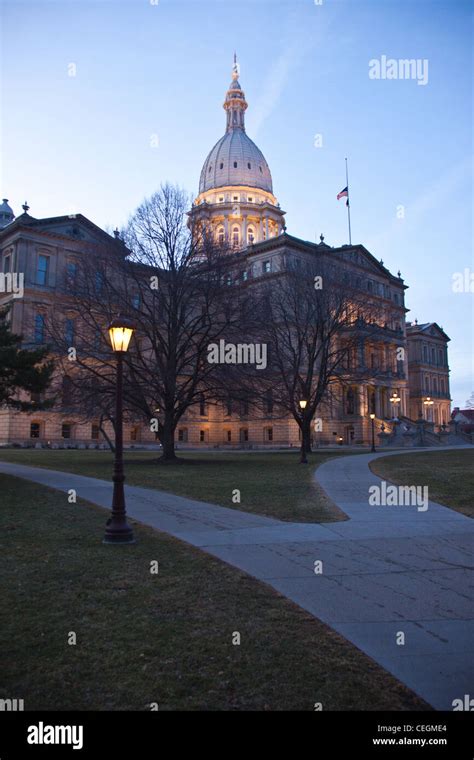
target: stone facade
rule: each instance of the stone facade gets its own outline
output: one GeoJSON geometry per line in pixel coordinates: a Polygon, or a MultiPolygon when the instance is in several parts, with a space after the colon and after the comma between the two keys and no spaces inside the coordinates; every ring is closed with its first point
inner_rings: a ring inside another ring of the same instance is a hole
{"type": "Polygon", "coordinates": [[[410,395],[409,416],[413,419],[421,417],[437,426],[449,423],[451,402],[449,380],[448,349],[447,345],[450,339],[443,330],[435,323],[427,323],[421,324],[415,323],[407,323],[408,358],[410,367],[409,378],[409,391],[410,395]]]}
{"type": "MultiPolygon", "coordinates": [[[[274,194],[270,170],[264,156],[245,133],[246,100],[238,79],[236,62],[224,105],[226,113],[226,131],[204,161],[198,195],[189,214],[189,224],[195,234],[209,234],[239,258],[240,277],[250,286],[264,278],[283,276],[286,270],[308,271],[315,259],[343,264],[366,300],[376,302],[381,319],[366,339],[361,331],[358,354],[349,368],[346,386],[321,408],[320,427],[314,426],[313,445],[361,444],[370,442],[371,428],[369,413],[376,414],[376,430],[390,430],[392,418],[417,418],[425,395],[430,395],[434,403],[428,411],[439,424],[449,420],[449,371],[447,361],[447,337],[436,324],[406,326],[405,289],[403,278],[393,274],[362,245],[331,247],[322,238],[318,245],[287,234],[283,212],[274,194]],[[359,368],[364,368],[364,380],[355,379],[359,368]]],[[[87,260],[93,272],[96,246],[107,247],[121,257],[126,254],[123,244],[81,215],[36,219],[28,214],[28,206],[14,222],[10,207],[5,205],[0,240],[0,306],[9,302],[12,331],[23,335],[25,347],[44,343],[43,322],[53,304],[61,307],[65,331],[74,336],[74,314],[68,293],[76,276],[77,262],[87,260]],[[13,276],[24,276],[24,293],[12,293],[13,276]]],[[[225,405],[210,402],[204,407],[198,404],[183,417],[176,431],[177,447],[298,447],[300,431],[295,421],[270,409],[258,415],[252,406],[233,403],[231,410],[225,405]]],[[[64,398],[55,411],[22,414],[6,409],[0,409],[0,445],[105,446],[98,419],[79,418],[69,412],[64,398]]],[[[156,437],[145,423],[132,420],[125,424],[125,446],[156,445],[156,437]]],[[[59,390],[62,379],[55,378],[59,390]]]]}

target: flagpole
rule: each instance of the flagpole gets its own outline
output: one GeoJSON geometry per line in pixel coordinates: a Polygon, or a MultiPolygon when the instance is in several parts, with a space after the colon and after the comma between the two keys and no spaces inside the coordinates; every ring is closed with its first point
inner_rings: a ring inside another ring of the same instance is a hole
{"type": "Polygon", "coordinates": [[[345,160],[346,168],[346,184],[348,192],[347,201],[348,220],[349,240],[349,244],[352,245],[351,236],[351,230],[350,207],[350,194],[349,190],[348,169],[348,161],[346,156],[345,160]]]}

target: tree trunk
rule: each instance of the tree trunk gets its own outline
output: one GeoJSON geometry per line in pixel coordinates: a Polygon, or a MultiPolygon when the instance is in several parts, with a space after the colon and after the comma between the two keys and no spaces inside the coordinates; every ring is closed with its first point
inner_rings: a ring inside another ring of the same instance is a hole
{"type": "Polygon", "coordinates": [[[174,439],[175,431],[175,427],[171,418],[168,419],[165,413],[165,418],[164,423],[161,427],[160,435],[160,439],[163,449],[160,461],[167,463],[176,462],[178,459],[175,452],[175,443],[174,439]]]}
{"type": "Polygon", "coordinates": [[[311,453],[311,420],[304,420],[303,422],[302,431],[303,445],[306,453],[311,453]]]}
{"type": "MultiPolygon", "coordinates": [[[[107,443],[112,453],[115,453],[115,447],[113,442],[106,432],[103,424],[103,420],[101,417],[99,424],[99,429],[107,443]]],[[[115,426],[114,422],[110,417],[110,421],[112,424],[115,432],[115,426]]]]}

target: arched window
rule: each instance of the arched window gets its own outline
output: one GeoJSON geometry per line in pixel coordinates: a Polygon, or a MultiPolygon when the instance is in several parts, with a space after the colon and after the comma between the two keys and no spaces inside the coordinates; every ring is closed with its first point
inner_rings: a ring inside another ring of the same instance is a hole
{"type": "Polygon", "coordinates": [[[249,244],[253,244],[255,239],[254,227],[250,227],[249,226],[247,235],[248,237],[248,242],[249,244]]]}
{"type": "Polygon", "coordinates": [[[220,164],[220,169],[222,170],[224,168],[224,164],[222,161],[220,164]]]}
{"type": "Polygon", "coordinates": [[[238,225],[233,227],[232,236],[232,243],[234,247],[238,247],[240,242],[240,236],[239,229],[238,225]]]}
{"type": "Polygon", "coordinates": [[[225,234],[224,227],[219,227],[217,232],[217,236],[218,242],[220,245],[224,244],[225,238],[225,234]]]}
{"type": "Polygon", "coordinates": [[[234,161],[234,168],[237,168],[238,165],[236,161],[234,161]]]}

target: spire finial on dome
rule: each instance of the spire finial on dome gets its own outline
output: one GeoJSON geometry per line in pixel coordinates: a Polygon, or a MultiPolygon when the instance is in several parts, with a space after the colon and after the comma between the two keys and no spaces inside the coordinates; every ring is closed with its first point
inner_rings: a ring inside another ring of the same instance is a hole
{"type": "Polygon", "coordinates": [[[234,53],[234,63],[232,71],[232,77],[233,81],[234,81],[238,80],[240,72],[239,69],[239,65],[237,59],[237,54],[235,50],[234,53]]]}

